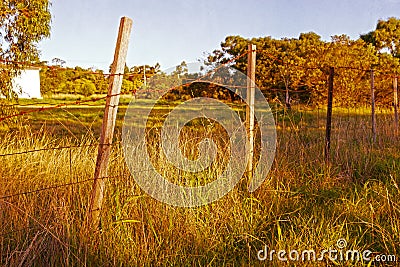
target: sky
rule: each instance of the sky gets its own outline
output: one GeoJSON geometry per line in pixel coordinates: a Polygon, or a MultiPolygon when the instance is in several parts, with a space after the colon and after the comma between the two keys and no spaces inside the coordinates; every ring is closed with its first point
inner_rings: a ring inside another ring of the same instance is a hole
{"type": "Polygon", "coordinates": [[[54,57],[66,61],[66,66],[73,67],[77,66],[98,68],[107,71],[113,58],[120,18],[126,16],[133,19],[133,24],[126,63],[129,67],[143,65],[154,65],[158,62],[163,70],[179,65],[182,61],[195,62],[214,50],[220,48],[220,44],[228,35],[239,35],[246,38],[271,36],[277,39],[286,37],[297,38],[300,33],[313,31],[321,36],[323,40],[329,41],[331,36],[338,34],[347,34],[353,39],[357,39],[359,35],[375,29],[378,20],[394,16],[400,18],[400,0],[291,0],[230,0],[158,0],[51,0],[52,26],[51,37],[39,43],[42,60],[51,61],[54,57]]]}

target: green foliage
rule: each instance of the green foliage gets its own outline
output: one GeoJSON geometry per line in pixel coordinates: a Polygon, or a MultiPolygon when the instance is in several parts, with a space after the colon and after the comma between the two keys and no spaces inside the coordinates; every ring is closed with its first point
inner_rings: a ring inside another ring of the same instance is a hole
{"type": "Polygon", "coordinates": [[[3,68],[0,69],[0,93],[8,98],[12,98],[11,89],[11,81],[20,71],[22,67],[18,62],[37,62],[39,58],[39,52],[36,44],[43,39],[50,36],[50,28],[51,16],[49,8],[50,4],[49,0],[4,0],[0,2],[0,59],[8,61],[3,68]]]}
{"type": "MultiPolygon", "coordinates": [[[[85,96],[89,96],[96,93],[101,94],[107,93],[108,82],[101,70],[85,69],[80,67],[70,68],[60,68],[57,66],[51,68],[43,67],[40,72],[41,84],[41,93],[44,95],[53,95],[62,93],[67,94],[80,94],[85,96]]],[[[65,62],[63,60],[57,59],[58,64],[65,62]]]]}
{"type": "MultiPolygon", "coordinates": [[[[379,21],[376,30],[362,36],[357,40],[352,40],[346,35],[333,35],[330,42],[322,41],[319,35],[312,32],[299,34],[299,38],[286,38],[279,40],[268,37],[246,39],[240,36],[228,36],[221,44],[221,48],[210,53],[205,60],[205,64],[212,68],[242,54],[247,52],[248,43],[255,44],[257,48],[256,83],[267,98],[271,99],[278,98],[290,108],[291,99],[320,106],[325,104],[327,96],[327,87],[328,71],[330,66],[335,67],[335,95],[334,100],[336,106],[354,106],[370,103],[370,69],[375,69],[377,74],[388,72],[395,73],[400,73],[398,56],[400,47],[400,19],[390,18],[386,21],[379,21]],[[382,49],[387,49],[390,53],[381,53],[382,49]]],[[[378,105],[390,106],[392,101],[391,90],[392,92],[391,78],[377,75],[375,79],[378,105]]],[[[234,61],[233,67],[244,73],[247,71],[247,57],[245,56],[234,61]]]]}
{"type": "Polygon", "coordinates": [[[92,95],[95,92],[96,88],[94,84],[90,81],[86,80],[88,81],[86,81],[82,84],[81,91],[83,95],[87,97],[92,95]]]}
{"type": "Polygon", "coordinates": [[[379,20],[374,33],[376,44],[378,49],[387,48],[393,56],[400,58],[400,19],[394,18],[396,17],[392,17],[386,20],[379,20]]]}
{"type": "MultiPolygon", "coordinates": [[[[101,70],[89,68],[88,69],[82,68],[78,66],[74,68],[67,67],[65,68],[61,67],[66,63],[64,60],[57,58],[52,59],[53,66],[49,67],[44,66],[40,71],[41,85],[41,94],[49,96],[59,94],[78,94],[86,96],[89,96],[93,94],[106,94],[108,89],[108,80],[101,70]]],[[[135,66],[131,68],[125,65],[124,73],[126,74],[123,79],[121,93],[126,94],[131,94],[140,89],[143,85],[146,77],[146,81],[159,72],[160,66],[158,63],[154,66],[147,65],[143,66],[135,66]]]]}
{"type": "Polygon", "coordinates": [[[325,51],[325,64],[331,66],[335,66],[335,104],[341,106],[354,106],[357,104],[367,104],[370,100],[370,76],[369,70],[379,62],[374,49],[371,45],[366,45],[364,41],[360,39],[355,41],[351,40],[347,35],[340,35],[338,36],[333,36],[331,42],[325,51]]]}
{"type": "Polygon", "coordinates": [[[124,79],[123,80],[121,90],[122,93],[128,93],[133,91],[135,85],[134,82],[124,79]]]}
{"type": "Polygon", "coordinates": [[[156,62],[155,66],[146,65],[138,66],[134,66],[130,68],[127,68],[126,72],[130,71],[129,72],[129,74],[126,78],[125,76],[124,79],[133,83],[133,87],[132,87],[131,91],[136,91],[146,84],[149,79],[156,74],[160,73],[160,64],[156,62]]]}
{"type": "MultiPolygon", "coordinates": [[[[159,74],[154,76],[150,79],[148,85],[146,86],[150,88],[153,90],[166,91],[171,89],[172,88],[176,88],[171,90],[176,94],[179,94],[179,88],[178,88],[182,83],[181,79],[176,75],[168,75],[165,73],[161,73],[159,74]]],[[[144,90],[143,94],[139,89],[138,94],[150,97],[152,96],[152,92],[148,92],[144,90]]],[[[175,100],[171,95],[170,101],[171,100],[175,100]]],[[[142,88],[145,89],[147,88],[142,88]]]]}

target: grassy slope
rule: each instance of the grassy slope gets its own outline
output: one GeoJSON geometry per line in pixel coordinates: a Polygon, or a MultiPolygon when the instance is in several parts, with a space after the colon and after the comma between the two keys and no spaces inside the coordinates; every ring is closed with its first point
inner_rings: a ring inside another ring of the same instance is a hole
{"type": "MultiPolygon", "coordinates": [[[[227,266],[238,265],[287,265],[274,258],[274,262],[259,262],[256,253],[266,245],[271,249],[299,250],[310,249],[317,251],[334,247],[338,238],[345,238],[348,243],[347,248],[362,250],[369,249],[375,253],[395,254],[400,258],[400,174],[399,143],[392,133],[391,118],[383,113],[378,116],[379,133],[377,143],[372,145],[370,141],[369,115],[361,111],[335,111],[332,141],[332,166],[326,167],[322,156],[324,135],[322,111],[317,122],[317,112],[275,113],[279,122],[277,151],[275,161],[269,176],[262,186],[252,195],[240,184],[222,199],[204,207],[190,209],[170,207],[150,198],[135,183],[124,162],[122,150],[118,142],[113,148],[109,173],[113,178],[108,179],[102,219],[102,231],[90,235],[81,228],[88,203],[91,181],[72,186],[57,188],[0,200],[0,265],[17,265],[22,262],[24,266],[63,265],[113,266],[196,265],[227,266]]],[[[51,110],[51,119],[44,113],[31,115],[32,129],[23,128],[12,134],[5,134],[0,143],[0,154],[60,145],[81,144],[80,148],[44,151],[21,155],[0,157],[0,195],[8,195],[92,178],[96,155],[96,146],[84,146],[96,143],[101,119],[101,108],[51,110]],[[37,131],[45,120],[47,126],[41,131],[37,131]]],[[[321,262],[311,262],[310,266],[335,264],[327,259],[321,262]]],[[[363,266],[362,262],[348,262],[349,266],[363,266]]],[[[303,262],[291,262],[305,267],[303,262]]]]}

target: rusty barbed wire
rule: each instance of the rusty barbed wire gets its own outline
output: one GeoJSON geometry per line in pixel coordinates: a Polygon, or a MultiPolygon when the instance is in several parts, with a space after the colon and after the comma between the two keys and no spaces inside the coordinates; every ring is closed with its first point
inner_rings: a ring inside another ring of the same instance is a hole
{"type": "Polygon", "coordinates": [[[54,150],[59,150],[76,148],[89,147],[94,147],[102,145],[105,146],[112,146],[121,142],[116,142],[112,144],[102,144],[98,143],[90,144],[72,145],[68,146],[59,146],[55,147],[43,148],[29,150],[17,152],[10,153],[0,154],[0,157],[4,157],[17,155],[28,154],[32,153],[39,152],[54,150]]]}
{"type": "MultiPolygon", "coordinates": [[[[154,170],[152,169],[144,169],[140,170],[134,171],[128,175],[116,175],[106,176],[98,178],[91,178],[73,182],[58,184],[33,190],[27,191],[11,194],[0,196],[0,200],[5,199],[16,197],[24,195],[35,194],[44,191],[60,188],[77,185],[82,184],[89,182],[96,180],[94,179],[109,180],[119,178],[123,178],[130,177],[135,174],[143,173],[146,172],[154,170]]],[[[161,167],[161,169],[166,169],[162,167],[161,167]]]]}

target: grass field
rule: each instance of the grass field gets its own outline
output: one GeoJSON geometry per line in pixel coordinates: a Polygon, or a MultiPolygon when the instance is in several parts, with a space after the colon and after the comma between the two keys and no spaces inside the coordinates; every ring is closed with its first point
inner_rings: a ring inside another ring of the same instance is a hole
{"type": "MultiPolygon", "coordinates": [[[[377,115],[378,134],[376,143],[371,143],[370,116],[367,109],[335,109],[333,122],[331,164],[324,163],[324,110],[308,110],[304,107],[296,107],[290,112],[274,109],[274,115],[277,120],[277,151],[271,171],[262,186],[252,194],[248,192],[243,181],[219,201],[197,208],[180,208],[172,207],[152,199],[137,186],[125,163],[121,145],[121,126],[128,99],[123,100],[119,110],[115,141],[111,156],[102,216],[101,231],[89,232],[82,227],[87,210],[95,163],[103,108],[100,102],[85,107],[73,106],[29,114],[11,129],[2,126],[0,145],[0,155],[51,147],[77,145],[69,149],[46,150],[0,157],[0,265],[9,266],[242,266],[398,266],[400,253],[400,142],[394,134],[392,115],[387,111],[379,111],[377,115]],[[340,238],[348,242],[344,250],[372,251],[371,258],[381,255],[396,255],[397,261],[378,262],[356,261],[333,260],[326,256],[320,261],[279,261],[277,254],[278,250],[292,251],[315,250],[318,259],[320,251],[335,249],[340,238]],[[276,251],[271,260],[260,261],[256,254],[266,246],[276,251]],[[68,182],[70,186],[54,187],[68,182]]],[[[20,110],[31,109],[41,103],[21,102],[20,110]]],[[[66,99],[55,99],[52,104],[66,103],[66,99]]],[[[138,101],[138,107],[147,103],[138,101]]],[[[139,158],[137,164],[144,160],[139,158]]]]}

